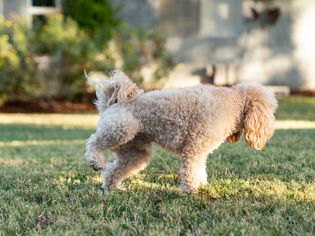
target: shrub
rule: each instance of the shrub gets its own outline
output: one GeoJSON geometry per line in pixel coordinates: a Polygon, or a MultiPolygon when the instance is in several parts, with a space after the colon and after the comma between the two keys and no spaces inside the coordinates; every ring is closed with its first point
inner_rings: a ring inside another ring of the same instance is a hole
{"type": "MultiPolygon", "coordinates": [[[[96,37],[92,37],[84,30],[79,27],[78,23],[70,18],[65,18],[63,14],[49,15],[44,25],[38,25],[31,29],[27,28],[25,24],[18,21],[13,22],[0,20],[0,102],[4,103],[7,99],[16,98],[31,99],[45,97],[63,98],[69,100],[83,99],[87,97],[86,82],[83,76],[85,70],[89,71],[108,72],[114,68],[124,70],[138,85],[143,86],[144,73],[142,68],[152,67],[150,71],[151,81],[157,81],[169,72],[173,65],[171,58],[164,46],[164,40],[158,34],[153,31],[144,32],[132,30],[121,26],[111,39],[100,44],[96,37]],[[37,56],[44,56],[50,60],[45,60],[44,67],[37,56]]],[[[149,88],[156,87],[149,84],[149,88]]]]}
{"type": "Polygon", "coordinates": [[[36,43],[36,54],[50,56],[52,62],[50,66],[50,70],[56,70],[55,76],[61,89],[56,96],[63,97],[69,99],[75,99],[85,94],[85,80],[83,77],[84,68],[88,71],[94,70],[101,71],[108,70],[108,68],[112,68],[110,60],[107,60],[106,53],[102,53],[102,52],[85,32],[79,28],[77,23],[70,18],[65,19],[62,14],[48,16],[47,21],[38,34],[36,43]]]}
{"type": "Polygon", "coordinates": [[[120,24],[120,22],[116,16],[117,10],[113,9],[111,5],[108,0],[88,0],[90,1],[82,0],[63,0],[62,5],[65,15],[70,17],[78,23],[80,27],[86,31],[89,35],[93,36],[97,35],[100,42],[101,41],[105,41],[111,38],[113,31],[117,29],[120,24]]]}
{"type": "Polygon", "coordinates": [[[167,77],[169,71],[173,68],[174,64],[171,56],[165,48],[165,42],[164,38],[160,36],[160,34],[153,30],[142,31],[138,30],[132,30],[125,28],[119,32],[116,33],[113,40],[116,46],[115,48],[122,59],[121,65],[115,65],[119,67],[129,75],[139,85],[143,87],[144,77],[150,81],[148,87],[148,89],[156,87],[155,83],[161,79],[167,77]],[[150,75],[144,75],[142,69],[150,66],[150,75]]]}
{"type": "Polygon", "coordinates": [[[25,24],[18,22],[14,24],[10,21],[0,18],[0,105],[2,104],[12,97],[12,95],[21,99],[36,96],[39,91],[38,89],[39,85],[36,70],[37,72],[36,64],[32,56],[29,41],[30,33],[25,24]]]}

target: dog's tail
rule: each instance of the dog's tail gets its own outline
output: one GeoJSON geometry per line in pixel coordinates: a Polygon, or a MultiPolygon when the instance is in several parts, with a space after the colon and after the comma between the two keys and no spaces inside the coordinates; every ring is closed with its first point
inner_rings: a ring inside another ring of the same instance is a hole
{"type": "Polygon", "coordinates": [[[115,70],[111,72],[110,80],[103,79],[90,77],[85,73],[87,79],[89,84],[96,87],[96,93],[97,99],[95,103],[100,113],[105,110],[112,105],[116,103],[120,104],[127,103],[133,100],[138,96],[143,93],[143,90],[138,88],[138,86],[129,79],[122,71],[115,70]]]}

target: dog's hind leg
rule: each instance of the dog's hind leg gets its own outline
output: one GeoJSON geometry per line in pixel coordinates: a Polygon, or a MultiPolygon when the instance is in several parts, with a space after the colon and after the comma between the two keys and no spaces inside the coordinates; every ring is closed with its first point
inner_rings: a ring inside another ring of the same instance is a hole
{"type": "Polygon", "coordinates": [[[128,142],[134,138],[140,130],[140,126],[138,122],[131,118],[127,119],[127,115],[123,117],[109,117],[103,122],[98,124],[98,127],[96,132],[90,136],[86,143],[86,150],[85,157],[87,161],[91,166],[95,170],[101,170],[104,168],[105,162],[103,155],[103,151],[107,149],[112,149],[116,147],[120,146],[128,142]]]}
{"type": "Polygon", "coordinates": [[[103,187],[104,191],[107,191],[111,189],[119,188],[123,180],[134,175],[145,168],[149,163],[151,159],[152,154],[151,149],[151,143],[142,143],[144,144],[134,146],[115,152],[116,157],[117,159],[111,163],[107,165],[105,170],[103,173],[104,180],[103,187]]]}

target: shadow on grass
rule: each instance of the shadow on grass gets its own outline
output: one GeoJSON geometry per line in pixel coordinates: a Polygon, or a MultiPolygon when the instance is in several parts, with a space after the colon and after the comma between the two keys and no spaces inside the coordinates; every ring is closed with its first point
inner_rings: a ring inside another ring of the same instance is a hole
{"type": "Polygon", "coordinates": [[[11,141],[16,140],[20,141],[37,140],[68,140],[83,139],[87,139],[91,133],[92,133],[96,130],[91,129],[69,128],[65,128],[61,126],[54,126],[50,125],[48,126],[38,125],[20,124],[16,125],[10,124],[0,125],[1,134],[0,141],[11,141]]]}

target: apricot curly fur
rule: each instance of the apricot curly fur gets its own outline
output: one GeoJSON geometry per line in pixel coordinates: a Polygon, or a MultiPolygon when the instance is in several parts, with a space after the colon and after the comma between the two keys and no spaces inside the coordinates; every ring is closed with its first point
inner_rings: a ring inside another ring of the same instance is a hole
{"type": "Polygon", "coordinates": [[[250,147],[261,150],[273,134],[275,118],[274,114],[277,108],[277,102],[272,92],[268,91],[266,87],[255,83],[242,83],[229,88],[204,85],[186,88],[160,90],[143,93],[124,73],[115,71],[109,80],[95,80],[88,78],[89,82],[96,85],[97,107],[100,113],[100,117],[96,131],[87,141],[85,158],[95,170],[101,170],[104,178],[103,186],[104,190],[108,190],[120,187],[123,180],[137,173],[148,165],[152,157],[151,144],[154,142],[181,157],[181,187],[184,192],[193,193],[197,191],[199,186],[207,183],[206,164],[207,156],[220,146],[225,140],[231,143],[238,142],[243,132],[245,141],[250,147]],[[102,152],[107,149],[114,152],[116,160],[106,166],[102,152]]]}

